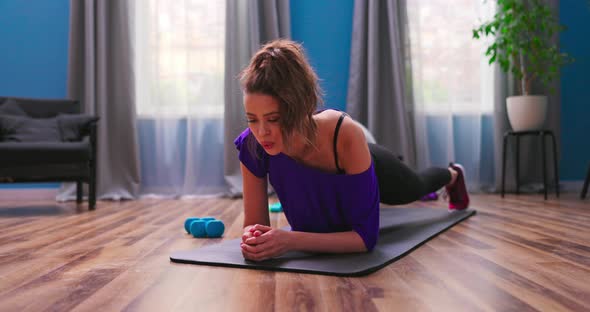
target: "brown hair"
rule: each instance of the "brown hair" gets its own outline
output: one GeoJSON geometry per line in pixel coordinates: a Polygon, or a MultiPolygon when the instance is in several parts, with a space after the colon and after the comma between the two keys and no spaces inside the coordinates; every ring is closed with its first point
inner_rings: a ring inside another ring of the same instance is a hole
{"type": "Polygon", "coordinates": [[[265,44],[252,58],[249,64],[241,73],[240,80],[244,93],[259,93],[275,97],[279,102],[280,125],[285,146],[289,150],[289,144],[296,133],[302,134],[308,144],[314,145],[317,132],[317,126],[312,117],[318,107],[322,102],[322,92],[318,82],[318,78],[306,58],[302,46],[294,41],[280,39],[265,44]]]}

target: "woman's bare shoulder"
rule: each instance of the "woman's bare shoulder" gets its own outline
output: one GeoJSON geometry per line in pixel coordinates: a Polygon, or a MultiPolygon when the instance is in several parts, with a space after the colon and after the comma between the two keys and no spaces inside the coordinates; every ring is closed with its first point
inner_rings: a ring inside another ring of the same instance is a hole
{"type": "Polygon", "coordinates": [[[339,140],[338,144],[339,158],[341,158],[342,168],[345,170],[347,174],[357,174],[365,171],[371,166],[371,158],[364,132],[357,122],[350,118],[345,118],[342,124],[338,140],[339,140]]]}
{"type": "MultiPolygon", "coordinates": [[[[364,133],[362,129],[357,122],[348,116],[343,120],[338,133],[337,142],[338,158],[341,166],[347,174],[355,174],[363,172],[370,166],[371,159],[364,133]]],[[[334,110],[327,110],[322,112],[317,120],[319,128],[324,128],[319,131],[328,137],[331,143],[338,120],[341,116],[342,112],[334,110]]]]}
{"type": "MultiPolygon", "coordinates": [[[[338,142],[347,142],[346,145],[351,143],[366,144],[366,143],[362,129],[350,116],[346,115],[341,124],[338,135],[338,142]],[[362,138],[364,140],[358,140],[362,138]]],[[[321,133],[329,137],[333,137],[338,121],[344,112],[328,109],[314,116],[321,133]]]]}
{"type": "Polygon", "coordinates": [[[315,120],[321,122],[327,122],[331,121],[336,120],[341,116],[343,112],[337,110],[331,109],[326,109],[314,115],[315,120]]]}

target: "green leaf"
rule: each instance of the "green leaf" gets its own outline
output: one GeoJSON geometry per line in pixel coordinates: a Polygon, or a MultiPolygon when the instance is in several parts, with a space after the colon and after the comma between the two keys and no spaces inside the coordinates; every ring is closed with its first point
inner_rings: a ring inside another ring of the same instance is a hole
{"type": "Polygon", "coordinates": [[[553,34],[564,31],[565,27],[559,23],[545,0],[497,0],[497,11],[491,21],[483,23],[471,31],[474,39],[480,39],[484,36],[492,36],[493,40],[487,47],[485,54],[489,64],[497,62],[503,71],[512,73],[518,79],[524,75],[520,68],[520,56],[522,55],[527,76],[536,77],[541,81],[553,79],[558,73],[561,66],[573,62],[573,58],[559,50],[552,38],[553,34]]]}
{"type": "Polygon", "coordinates": [[[494,54],[490,59],[488,63],[490,66],[496,59],[496,54],[494,54]]]}
{"type": "Polygon", "coordinates": [[[478,39],[480,39],[478,32],[478,31],[474,29],[473,32],[473,38],[478,39]]]}

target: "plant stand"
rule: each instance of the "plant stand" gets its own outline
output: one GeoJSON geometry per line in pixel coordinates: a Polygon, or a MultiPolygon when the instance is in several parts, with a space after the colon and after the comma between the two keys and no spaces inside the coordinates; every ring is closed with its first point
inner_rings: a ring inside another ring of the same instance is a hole
{"type": "Polygon", "coordinates": [[[519,142],[521,136],[531,135],[538,136],[541,142],[541,151],[543,176],[544,194],[544,199],[547,200],[547,195],[546,166],[545,143],[545,136],[551,136],[553,147],[554,169],[556,196],[559,197],[559,185],[558,168],[557,157],[556,142],[554,134],[551,130],[536,130],[534,131],[509,131],[505,132],[503,142],[502,178],[501,191],[501,196],[504,197],[505,189],[505,180],[506,158],[508,138],[512,136],[516,137],[516,155],[515,164],[516,172],[515,176],[516,182],[516,194],[519,194],[519,142]]]}
{"type": "Polygon", "coordinates": [[[587,173],[584,184],[580,197],[582,198],[580,199],[585,199],[588,189],[590,182],[590,165],[589,165],[587,173]]]}

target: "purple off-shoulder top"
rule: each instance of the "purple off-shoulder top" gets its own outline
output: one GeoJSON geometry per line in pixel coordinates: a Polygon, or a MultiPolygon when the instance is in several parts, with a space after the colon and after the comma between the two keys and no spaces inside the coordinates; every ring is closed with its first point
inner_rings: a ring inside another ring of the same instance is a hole
{"type": "Polygon", "coordinates": [[[379,226],[379,194],[377,180],[373,163],[366,171],[356,174],[337,174],[327,173],[300,163],[282,153],[274,156],[268,155],[247,128],[235,139],[234,143],[239,151],[238,155],[239,159],[255,176],[263,178],[268,174],[269,180],[275,191],[282,205],[286,217],[293,231],[314,232],[318,233],[341,232],[353,230],[359,234],[363,240],[368,251],[372,250],[377,242],[379,226]],[[254,153],[250,152],[249,147],[255,147],[254,153]]]}

